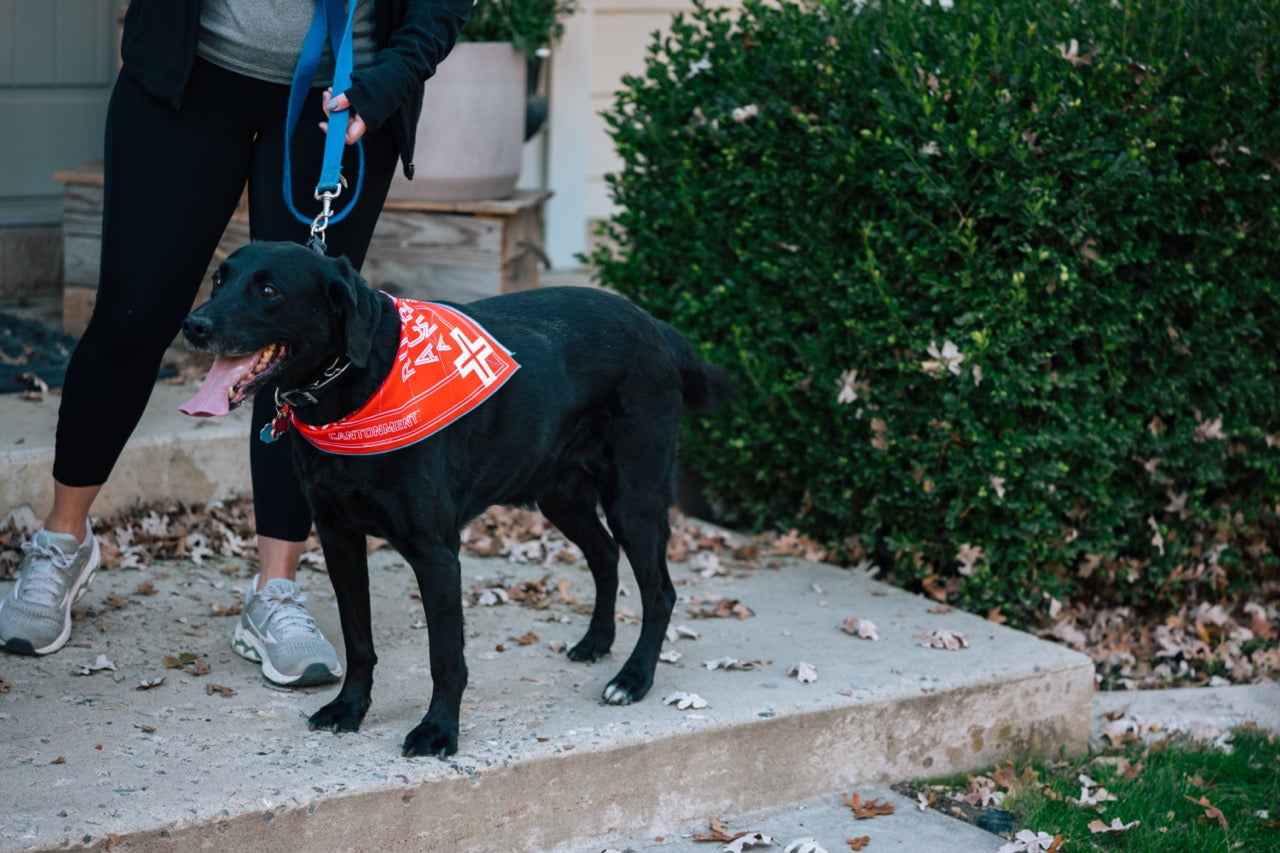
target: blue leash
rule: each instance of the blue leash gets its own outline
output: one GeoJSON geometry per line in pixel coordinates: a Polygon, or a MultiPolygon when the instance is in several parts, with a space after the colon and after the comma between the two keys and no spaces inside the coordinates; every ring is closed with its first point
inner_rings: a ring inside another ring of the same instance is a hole
{"type": "Polygon", "coordinates": [[[292,81],[286,120],[283,178],[283,194],[288,209],[298,220],[311,228],[310,245],[323,254],[325,250],[325,230],[329,224],[341,221],[352,209],[360,193],[364,170],[364,154],[362,140],[357,142],[358,164],[356,183],[351,199],[342,211],[334,214],[330,206],[340,193],[344,182],[341,175],[341,161],[351,109],[330,113],[320,176],[315,191],[315,198],[321,202],[322,212],[313,219],[301,214],[293,203],[290,153],[292,137],[320,61],[327,33],[336,60],[332,90],[334,98],[351,86],[353,21],[357,0],[350,0],[347,14],[343,13],[342,0],[317,0],[316,11],[302,48],[292,81]]]}

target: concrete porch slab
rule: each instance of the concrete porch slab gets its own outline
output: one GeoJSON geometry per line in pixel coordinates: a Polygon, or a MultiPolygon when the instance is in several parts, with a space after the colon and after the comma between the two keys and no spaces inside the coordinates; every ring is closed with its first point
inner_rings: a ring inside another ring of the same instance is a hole
{"type": "MultiPolygon", "coordinates": [[[[426,636],[410,570],[385,549],[372,557],[374,627],[379,657],[372,708],[358,735],[308,732],[305,718],[335,694],[336,687],[276,690],[228,647],[235,618],[211,615],[212,609],[236,603],[251,569],[241,562],[183,563],[102,572],[82,605],[91,609],[61,653],[44,658],[0,657],[0,762],[8,808],[0,829],[1,851],[66,849],[189,850],[217,845],[244,851],[393,849],[578,851],[604,837],[643,837],[719,815],[783,808],[839,789],[977,769],[1026,754],[1080,753],[1087,745],[1094,668],[1082,655],[961,612],[933,613],[933,603],[831,565],[787,561],[775,568],[734,568],[728,577],[703,578],[687,564],[672,567],[681,599],[674,622],[701,635],[667,644],[684,655],[676,664],[661,664],[651,695],[631,707],[603,706],[597,698],[635,641],[638,627],[623,621],[613,657],[592,665],[572,664],[550,644],[576,642],[587,622],[565,602],[538,611],[512,603],[468,610],[469,687],[464,699],[460,752],[447,761],[401,758],[399,742],[424,712],[429,694],[426,636]],[[746,619],[692,618],[692,599],[739,599],[755,614],[746,619]],[[970,645],[956,652],[921,646],[923,635],[938,628],[963,632],[970,645]],[[164,656],[194,651],[212,668],[202,677],[164,668],[164,656]],[[872,619],[880,630],[877,642],[850,636],[837,626],[850,616],[872,619]],[[681,711],[661,699],[677,691],[697,693],[709,707],[681,711]],[[703,663],[727,657],[756,662],[750,670],[708,670],[703,663]],[[818,681],[801,684],[786,671],[801,660],[815,666],[818,681]],[[101,654],[117,669],[75,675],[101,654]],[[165,683],[147,691],[137,686],[163,674],[165,683]],[[516,640],[532,630],[538,639],[522,646],[516,640]]],[[[589,603],[591,577],[581,564],[531,565],[494,558],[463,562],[464,588],[548,579],[589,603]]],[[[336,608],[325,575],[308,571],[301,578],[323,630],[338,640],[336,608]]],[[[620,608],[638,608],[634,596],[620,598],[620,608]]]]}

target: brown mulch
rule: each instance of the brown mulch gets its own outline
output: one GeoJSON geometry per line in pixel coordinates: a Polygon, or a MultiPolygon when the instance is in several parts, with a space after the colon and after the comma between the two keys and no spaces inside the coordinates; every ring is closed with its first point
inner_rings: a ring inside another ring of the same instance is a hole
{"type": "MultiPolygon", "coordinates": [[[[1262,580],[1246,592],[1219,594],[1213,602],[1186,603],[1162,613],[1143,613],[1132,608],[1055,602],[1037,635],[1086,653],[1094,660],[1099,684],[1107,690],[1252,683],[1280,676],[1280,581],[1262,580]]],[[[255,551],[252,500],[243,496],[202,506],[156,504],[95,521],[105,567],[139,567],[163,560],[252,559],[255,551]]],[[[726,574],[729,568],[775,568],[787,557],[826,562],[829,556],[819,543],[797,532],[745,536],[672,512],[668,561],[690,563],[701,575],[726,574]]],[[[537,512],[495,506],[470,524],[463,534],[463,551],[479,557],[505,556],[514,560],[548,566],[581,561],[581,553],[537,512]]],[[[0,531],[0,578],[10,576],[19,566],[26,534],[11,526],[0,531]]],[[[471,591],[471,598],[506,596],[536,607],[552,596],[565,594],[563,588],[546,589],[540,588],[471,591]]],[[[310,539],[303,564],[323,568],[318,541],[310,539]]],[[[228,573],[244,569],[227,562],[228,573]]],[[[370,551],[385,544],[371,539],[370,551]]]]}

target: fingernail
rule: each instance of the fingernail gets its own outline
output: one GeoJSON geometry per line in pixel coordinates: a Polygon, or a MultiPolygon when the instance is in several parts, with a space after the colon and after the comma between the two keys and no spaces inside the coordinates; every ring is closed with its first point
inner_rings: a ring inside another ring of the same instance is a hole
{"type": "Polygon", "coordinates": [[[331,110],[336,110],[340,108],[340,103],[335,99],[328,102],[327,107],[331,110]]]}

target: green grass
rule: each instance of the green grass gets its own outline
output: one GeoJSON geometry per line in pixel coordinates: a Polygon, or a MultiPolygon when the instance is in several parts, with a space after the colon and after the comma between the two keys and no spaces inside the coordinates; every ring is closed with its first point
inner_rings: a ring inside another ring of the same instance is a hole
{"type": "Polygon", "coordinates": [[[1209,743],[1196,743],[1180,735],[1151,744],[1134,743],[1062,765],[1037,765],[1044,786],[1027,786],[1004,801],[1019,826],[1063,836],[1068,851],[1198,851],[1280,851],[1280,739],[1270,732],[1248,727],[1233,730],[1229,753],[1209,743]],[[1068,801],[1081,797],[1080,774],[1085,774],[1117,797],[1096,807],[1081,807],[1068,801]],[[1121,835],[1093,834],[1087,826],[1097,818],[1110,825],[1113,818],[1142,823],[1121,835]],[[1222,813],[1222,821],[1206,817],[1206,807],[1195,803],[1203,798],[1222,813]],[[1127,779],[1119,772],[1124,766],[1121,758],[1141,770],[1127,779]]]}
{"type": "MultiPolygon", "coordinates": [[[[1103,851],[1110,853],[1166,853],[1170,851],[1192,851],[1196,853],[1280,851],[1280,739],[1272,732],[1244,726],[1231,732],[1229,753],[1207,742],[1195,742],[1180,734],[1152,743],[1131,743],[1073,760],[1054,762],[1033,761],[1026,766],[993,770],[990,774],[1007,793],[1002,806],[1013,814],[1015,831],[1025,829],[1062,836],[1062,852],[1103,851]],[[1080,798],[1082,773],[1115,796],[1116,800],[1083,807],[1074,802],[1080,798]],[[1122,823],[1141,822],[1122,834],[1095,834],[1088,825],[1097,819],[1108,825],[1117,817],[1122,823]],[[1202,799],[1221,812],[1221,820],[1207,815],[1202,799]]],[[[951,786],[963,790],[972,779],[951,786]]]]}

